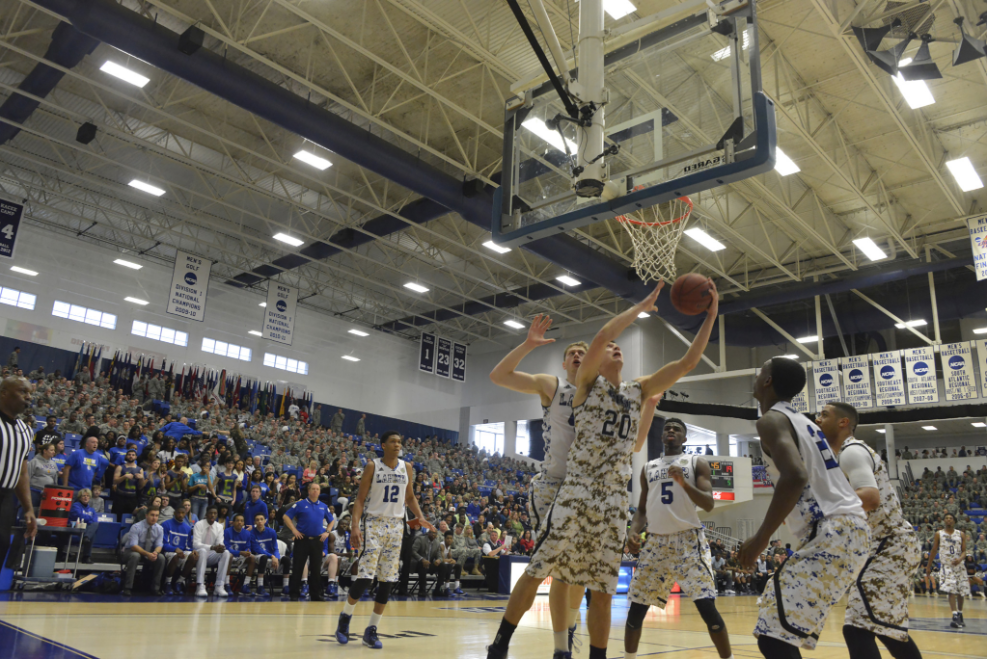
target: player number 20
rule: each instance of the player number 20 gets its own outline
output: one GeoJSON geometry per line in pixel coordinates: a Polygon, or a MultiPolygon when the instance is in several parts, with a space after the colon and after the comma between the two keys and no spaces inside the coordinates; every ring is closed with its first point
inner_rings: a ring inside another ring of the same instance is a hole
{"type": "Polygon", "coordinates": [[[399,485],[386,486],[385,484],[384,488],[384,492],[383,503],[398,503],[399,485]]]}
{"type": "Polygon", "coordinates": [[[608,410],[605,414],[605,418],[602,429],[602,435],[609,437],[614,436],[614,426],[617,425],[617,434],[620,439],[627,439],[631,424],[631,420],[629,414],[625,413],[620,414],[620,418],[618,423],[618,415],[616,411],[612,410],[608,410]]]}

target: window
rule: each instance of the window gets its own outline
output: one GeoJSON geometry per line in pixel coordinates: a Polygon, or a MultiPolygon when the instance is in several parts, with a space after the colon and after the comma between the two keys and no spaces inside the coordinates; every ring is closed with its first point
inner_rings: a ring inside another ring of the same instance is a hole
{"type": "Polygon", "coordinates": [[[116,315],[60,301],[55,301],[53,308],[52,315],[59,317],[100,327],[112,330],[116,329],[116,323],[117,319],[116,315]]]}
{"type": "Polygon", "coordinates": [[[308,375],[308,366],[307,362],[297,360],[265,352],[263,365],[303,375],[308,375]]]}
{"type": "Polygon", "coordinates": [[[530,438],[528,430],[528,420],[519,420],[517,423],[516,440],[515,453],[519,455],[530,456],[530,438]]]}
{"type": "Polygon", "coordinates": [[[207,338],[203,338],[202,345],[202,351],[220,356],[224,356],[245,361],[251,361],[252,355],[251,349],[220,341],[207,338]]]}
{"type": "Polygon", "coordinates": [[[188,333],[135,320],[132,327],[132,334],[143,337],[180,346],[187,347],[188,343],[188,333]]]}
{"type": "Polygon", "coordinates": [[[489,455],[496,453],[502,456],[504,451],[505,437],[505,430],[503,421],[498,423],[490,423],[473,426],[473,437],[475,445],[479,448],[486,450],[489,455]]]}
{"type": "Polygon", "coordinates": [[[36,296],[28,293],[5,287],[0,288],[0,303],[18,307],[24,309],[35,310],[36,296]]]}

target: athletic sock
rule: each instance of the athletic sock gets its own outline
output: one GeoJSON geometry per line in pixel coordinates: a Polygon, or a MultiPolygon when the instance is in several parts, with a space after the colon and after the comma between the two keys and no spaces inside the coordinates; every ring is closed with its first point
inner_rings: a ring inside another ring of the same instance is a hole
{"type": "Polygon", "coordinates": [[[460,581],[456,579],[454,589],[460,589],[460,581]]]}
{"type": "Polygon", "coordinates": [[[348,616],[352,616],[354,612],[356,604],[355,603],[351,604],[347,601],[343,608],[342,613],[348,616]]]}
{"type": "Polygon", "coordinates": [[[955,617],[958,613],[958,611],[954,610],[952,612],[953,617],[954,615],[955,617]]]}
{"type": "Polygon", "coordinates": [[[498,632],[494,640],[492,646],[505,652],[509,646],[511,638],[518,625],[510,624],[506,619],[502,619],[498,632]]]}
{"type": "Polygon", "coordinates": [[[334,578],[330,578],[328,582],[330,584],[334,584],[336,583],[336,579],[334,578]]]}
{"type": "Polygon", "coordinates": [[[590,645],[589,650],[589,659],[606,659],[607,648],[601,648],[590,645]]]}
{"type": "Polygon", "coordinates": [[[563,631],[559,632],[553,632],[554,638],[555,650],[564,652],[568,651],[568,631],[563,631]]]}
{"type": "Polygon", "coordinates": [[[256,578],[256,586],[260,588],[264,586],[264,578],[263,576],[259,576],[257,577],[256,578]]]}
{"type": "Polygon", "coordinates": [[[375,612],[371,614],[370,619],[368,626],[373,627],[378,626],[382,615],[375,612]]]}
{"type": "Polygon", "coordinates": [[[570,608],[567,612],[567,627],[571,629],[576,626],[579,619],[580,613],[580,608],[570,608]]]}
{"type": "Polygon", "coordinates": [[[308,579],[302,579],[302,584],[304,585],[308,585],[308,579]]]}

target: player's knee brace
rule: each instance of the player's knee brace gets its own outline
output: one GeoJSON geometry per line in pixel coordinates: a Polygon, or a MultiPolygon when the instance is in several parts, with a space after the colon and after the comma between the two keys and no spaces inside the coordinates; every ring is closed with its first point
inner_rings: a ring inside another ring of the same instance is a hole
{"type": "Polygon", "coordinates": [[[899,641],[883,635],[877,636],[895,659],[922,659],[922,654],[911,637],[908,637],[906,641],[899,641]]]}
{"type": "Polygon", "coordinates": [[[357,579],[353,584],[348,593],[349,598],[353,600],[359,600],[360,598],[371,583],[371,579],[357,579]]]}
{"type": "Polygon", "coordinates": [[[707,624],[708,632],[715,633],[724,630],[725,626],[724,620],[717,610],[713,599],[702,599],[694,602],[703,620],[707,624]]]}
{"type": "Polygon", "coordinates": [[[387,582],[379,582],[375,602],[379,604],[387,604],[389,596],[393,583],[387,582]]]}
{"type": "Polygon", "coordinates": [[[762,635],[758,637],[758,648],[764,657],[774,659],[801,659],[801,654],[799,648],[773,637],[762,635]]]}
{"type": "Polygon", "coordinates": [[[631,629],[640,629],[643,623],[643,621],[650,607],[647,605],[635,602],[632,602],[626,621],[626,626],[631,629]]]}
{"type": "Polygon", "coordinates": [[[876,635],[874,632],[849,625],[844,625],[842,629],[844,638],[848,647],[853,648],[853,655],[862,659],[880,659],[881,655],[876,642],[876,635]]]}

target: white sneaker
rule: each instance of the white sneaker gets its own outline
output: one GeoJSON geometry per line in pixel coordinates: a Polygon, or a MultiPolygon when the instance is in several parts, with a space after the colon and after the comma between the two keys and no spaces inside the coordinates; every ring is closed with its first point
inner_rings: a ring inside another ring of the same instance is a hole
{"type": "Polygon", "coordinates": [[[225,589],[223,584],[216,584],[214,590],[214,594],[218,597],[224,598],[228,597],[228,593],[225,589]]]}
{"type": "Polygon", "coordinates": [[[735,594],[735,591],[732,589],[726,589],[724,594],[733,595],[735,594]]]}
{"type": "Polygon", "coordinates": [[[205,584],[198,584],[195,595],[197,597],[206,598],[208,597],[208,593],[206,589],[205,584]]]}

